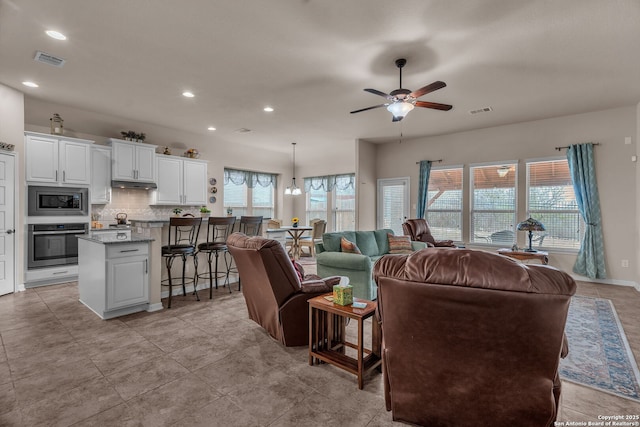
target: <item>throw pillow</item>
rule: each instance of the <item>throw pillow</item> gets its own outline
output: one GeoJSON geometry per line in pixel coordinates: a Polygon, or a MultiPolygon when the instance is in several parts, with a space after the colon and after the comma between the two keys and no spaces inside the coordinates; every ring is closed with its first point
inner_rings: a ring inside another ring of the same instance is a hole
{"type": "Polygon", "coordinates": [[[295,270],[300,282],[304,281],[305,275],[304,269],[300,263],[292,259],[292,262],[295,270]]]}
{"type": "Polygon", "coordinates": [[[405,254],[412,253],[413,251],[410,239],[410,236],[396,236],[390,233],[388,234],[389,250],[389,254],[405,254]]]}
{"type": "Polygon", "coordinates": [[[341,248],[342,252],[348,253],[361,254],[361,252],[357,245],[353,242],[350,241],[343,237],[341,239],[341,248]]]}

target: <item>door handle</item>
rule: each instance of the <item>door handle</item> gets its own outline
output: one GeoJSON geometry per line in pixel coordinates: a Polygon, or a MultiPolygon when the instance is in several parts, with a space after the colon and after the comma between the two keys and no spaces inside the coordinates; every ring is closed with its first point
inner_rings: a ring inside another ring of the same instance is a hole
{"type": "Polygon", "coordinates": [[[63,182],[66,182],[66,171],[63,171],[63,182]]]}
{"type": "Polygon", "coordinates": [[[6,230],[6,234],[12,234],[16,231],[13,229],[9,229],[11,230],[6,230]]]}
{"type": "Polygon", "coordinates": [[[57,183],[58,179],[58,170],[56,170],[55,173],[55,180],[57,183]]]}
{"type": "Polygon", "coordinates": [[[144,273],[147,274],[148,272],[148,260],[146,259],[145,258],[144,267],[145,268],[144,273]]]}

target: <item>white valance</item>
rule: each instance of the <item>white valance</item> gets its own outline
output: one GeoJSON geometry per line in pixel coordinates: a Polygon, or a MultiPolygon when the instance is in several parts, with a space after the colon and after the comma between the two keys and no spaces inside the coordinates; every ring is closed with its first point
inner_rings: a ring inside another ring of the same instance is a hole
{"type": "Polygon", "coordinates": [[[309,192],[311,190],[319,190],[323,189],[327,192],[331,192],[335,188],[341,191],[346,190],[350,188],[354,189],[355,174],[342,174],[338,175],[333,175],[310,177],[304,178],[304,184],[305,192],[309,192]]]}
{"type": "Polygon", "coordinates": [[[248,188],[253,188],[257,185],[264,187],[271,186],[275,188],[277,183],[277,175],[273,174],[263,173],[232,169],[224,169],[224,184],[228,184],[230,182],[236,185],[241,185],[246,184],[248,188]]]}

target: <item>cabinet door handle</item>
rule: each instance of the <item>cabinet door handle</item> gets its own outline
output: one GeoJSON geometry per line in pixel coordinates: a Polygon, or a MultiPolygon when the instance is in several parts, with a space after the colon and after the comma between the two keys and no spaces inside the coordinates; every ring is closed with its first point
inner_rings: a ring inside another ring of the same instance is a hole
{"type": "Polygon", "coordinates": [[[140,250],[138,249],[129,249],[127,250],[122,250],[118,251],[121,253],[136,252],[140,250]]]}
{"type": "Polygon", "coordinates": [[[56,170],[55,173],[55,181],[58,181],[58,170],[56,170]]]}
{"type": "Polygon", "coordinates": [[[66,171],[63,170],[63,182],[66,182],[66,171]]]}
{"type": "Polygon", "coordinates": [[[149,260],[145,259],[144,264],[144,273],[147,274],[148,272],[148,261],[149,260]]]}
{"type": "Polygon", "coordinates": [[[65,274],[69,272],[67,271],[60,271],[59,272],[55,272],[51,273],[54,275],[65,274]]]}

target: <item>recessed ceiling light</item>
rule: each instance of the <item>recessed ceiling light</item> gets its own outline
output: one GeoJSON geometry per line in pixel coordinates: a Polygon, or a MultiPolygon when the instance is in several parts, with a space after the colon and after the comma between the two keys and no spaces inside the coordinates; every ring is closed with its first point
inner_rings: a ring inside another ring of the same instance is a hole
{"type": "Polygon", "coordinates": [[[211,126],[209,126],[208,129],[210,131],[215,131],[216,129],[215,127],[211,126]]]}
{"type": "Polygon", "coordinates": [[[266,112],[272,112],[274,111],[273,107],[269,106],[265,106],[263,110],[266,112]]]}
{"type": "Polygon", "coordinates": [[[192,92],[186,91],[182,93],[182,95],[189,98],[193,98],[195,96],[192,92]]]}
{"type": "Polygon", "coordinates": [[[36,83],[29,81],[25,81],[21,83],[27,87],[36,88],[40,86],[36,83]]]}
{"type": "Polygon", "coordinates": [[[57,40],[66,40],[67,38],[65,35],[57,31],[53,30],[49,30],[45,32],[48,36],[57,40]]]}

